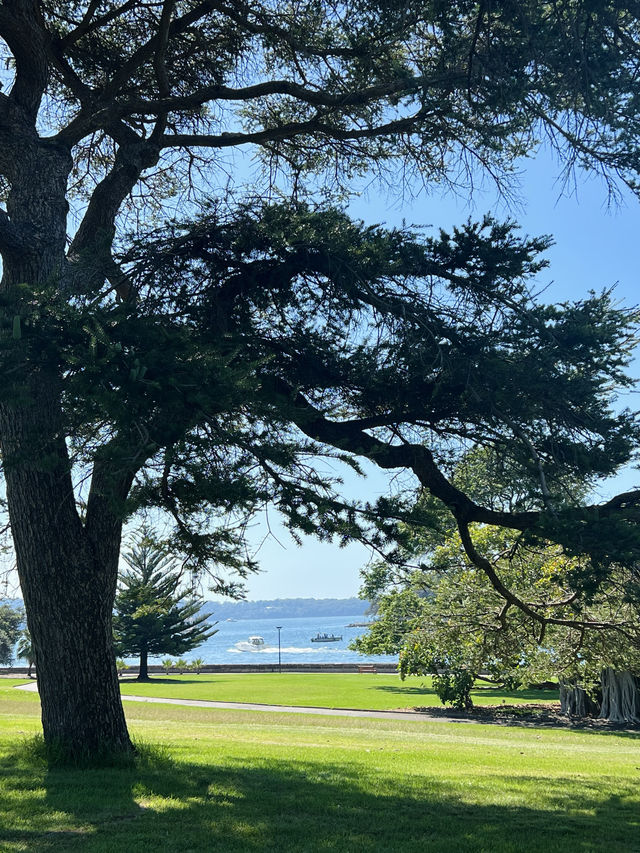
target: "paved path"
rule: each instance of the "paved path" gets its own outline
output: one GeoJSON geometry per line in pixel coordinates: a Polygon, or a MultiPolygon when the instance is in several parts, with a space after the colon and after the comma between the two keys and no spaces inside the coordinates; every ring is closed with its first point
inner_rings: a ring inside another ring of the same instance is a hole
{"type": "MultiPolygon", "coordinates": [[[[150,697],[122,694],[122,700],[129,701],[156,704],[166,704],[192,707],[245,710],[268,712],[294,713],[344,717],[360,717],[401,720],[408,720],[414,722],[475,723],[476,720],[461,719],[439,716],[434,716],[424,713],[409,711],[384,711],[353,709],[339,709],[309,706],[272,705],[256,703],[227,702],[208,700],[196,700],[150,697]]],[[[18,685],[16,689],[20,689],[32,692],[37,692],[37,681],[24,685],[18,685]]]]}

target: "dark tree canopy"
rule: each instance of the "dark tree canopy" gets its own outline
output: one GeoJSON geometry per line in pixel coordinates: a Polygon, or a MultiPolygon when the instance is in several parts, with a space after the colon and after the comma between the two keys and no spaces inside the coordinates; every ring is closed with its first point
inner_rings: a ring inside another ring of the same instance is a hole
{"type": "Polygon", "coordinates": [[[600,508],[553,504],[563,474],[587,478],[606,475],[628,460],[638,439],[634,417],[611,412],[616,389],[629,386],[625,374],[636,319],[603,296],[562,307],[535,306],[526,292],[547,240],[520,238],[512,226],[490,220],[430,238],[353,224],[328,202],[366,172],[459,188],[488,177],[506,191],[517,160],[548,138],[568,169],[577,164],[634,187],[639,164],[637,86],[640,42],[635,4],[610,0],[476,3],[247,3],[230,0],[159,0],[155,2],[4,0],[0,4],[0,177],[1,335],[0,440],[13,542],[38,668],[45,738],[76,754],[131,749],[118,692],[110,623],[123,521],[142,506],[158,507],[175,519],[175,547],[226,585],[225,566],[242,573],[254,568],[243,547],[244,525],[256,509],[275,502],[295,529],[344,540],[365,536],[378,548],[397,535],[396,522],[413,518],[413,502],[387,501],[373,507],[347,505],[313,460],[329,453],[351,463],[364,456],[386,469],[406,468],[455,515],[466,552],[491,577],[468,532],[474,520],[546,537],[592,557],[583,587],[596,587],[616,561],[634,561],[639,494],[622,495],[600,508]],[[476,443],[496,446],[532,483],[533,509],[503,511],[473,500],[448,479],[461,452],[476,443]],[[257,154],[277,206],[241,189],[245,151],[257,154]]]}
{"type": "Polygon", "coordinates": [[[162,654],[181,655],[198,647],[216,632],[207,622],[211,614],[202,612],[202,599],[194,595],[182,582],[180,566],[154,540],[150,530],[143,528],[123,556],[128,568],[120,573],[118,591],[116,595],[113,625],[116,655],[137,655],[140,659],[138,681],[148,680],[148,655],[157,656],[162,654]]]}

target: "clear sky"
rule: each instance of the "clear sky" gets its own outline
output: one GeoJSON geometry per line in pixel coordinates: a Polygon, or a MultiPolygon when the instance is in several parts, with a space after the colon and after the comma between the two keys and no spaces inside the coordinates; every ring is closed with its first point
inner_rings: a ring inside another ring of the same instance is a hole
{"type": "MultiPolygon", "coordinates": [[[[640,240],[640,201],[627,192],[618,206],[608,206],[606,187],[601,179],[578,176],[578,186],[570,193],[563,193],[557,178],[559,169],[548,155],[528,162],[521,183],[521,201],[518,207],[507,208],[491,189],[476,194],[471,202],[461,198],[422,195],[408,202],[385,196],[374,186],[350,207],[353,215],[370,223],[400,224],[403,219],[409,224],[448,228],[469,218],[478,219],[488,211],[500,218],[511,217],[521,224],[523,232],[531,235],[552,234],[556,244],[546,253],[552,265],[540,274],[538,284],[546,289],[543,300],[553,302],[582,298],[591,290],[600,291],[615,285],[620,301],[628,305],[640,303],[637,244],[640,240]]],[[[266,535],[258,555],[264,571],[247,582],[249,600],[291,597],[348,597],[358,594],[360,569],[371,557],[369,551],[358,544],[343,549],[306,538],[302,548],[296,545],[273,516],[269,521],[272,535],[267,535],[267,526],[256,525],[253,541],[260,542],[266,535]]],[[[366,481],[349,475],[346,485],[350,493],[371,499],[387,489],[386,476],[371,466],[366,481]]],[[[640,484],[640,476],[633,471],[620,476],[611,487],[611,493],[640,484]]],[[[624,401],[631,408],[639,407],[632,396],[624,401]]]]}

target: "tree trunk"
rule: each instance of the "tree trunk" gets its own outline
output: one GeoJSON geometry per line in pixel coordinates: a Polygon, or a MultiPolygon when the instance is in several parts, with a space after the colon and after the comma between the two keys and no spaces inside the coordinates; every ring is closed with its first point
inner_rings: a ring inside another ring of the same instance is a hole
{"type": "Polygon", "coordinates": [[[593,716],[598,713],[599,705],[584,689],[573,682],[566,682],[560,681],[560,694],[561,714],[565,714],[569,716],[593,716]]]}
{"type": "Polygon", "coordinates": [[[640,689],[637,677],[628,671],[619,672],[607,667],[601,672],[602,705],[599,717],[614,722],[624,723],[622,722],[636,723],[640,722],[640,689]]]}
{"type": "Polygon", "coordinates": [[[148,652],[146,648],[142,648],[140,652],[139,673],[136,681],[149,681],[148,670],[148,652]]]}
{"type": "MultiPolygon", "coordinates": [[[[132,752],[122,707],[112,644],[111,616],[116,587],[121,525],[101,492],[104,475],[93,479],[84,523],[78,513],[72,478],[72,467],[66,442],[59,369],[49,347],[45,329],[16,333],[10,372],[6,379],[0,404],[0,440],[10,521],[19,575],[36,662],[45,742],[71,759],[92,759],[110,752],[132,752]]],[[[15,226],[28,228],[33,240],[29,250],[4,253],[2,285],[9,307],[9,322],[23,311],[22,300],[30,288],[62,286],[64,278],[67,203],[65,199],[66,182],[71,163],[70,155],[30,136],[19,158],[15,158],[7,209],[15,226]]]]}
{"type": "Polygon", "coordinates": [[[47,743],[56,744],[71,756],[89,756],[107,751],[131,750],[120,698],[112,641],[111,617],[117,574],[117,560],[108,565],[100,560],[67,494],[66,501],[53,473],[31,471],[22,466],[18,472],[7,465],[7,492],[18,568],[28,622],[36,657],[44,736],[47,743]]]}
{"type": "Polygon", "coordinates": [[[4,407],[0,414],[3,453],[10,518],[28,625],[35,652],[45,741],[71,757],[88,758],[110,752],[132,751],[121,702],[112,641],[111,617],[117,577],[117,554],[119,550],[119,526],[111,530],[111,559],[104,560],[106,543],[96,547],[77,512],[63,438],[51,435],[51,425],[59,422],[49,382],[30,382],[34,402],[15,409],[4,407]],[[35,458],[35,463],[20,457],[30,442],[35,458]]]}
{"type": "MultiPolygon", "coordinates": [[[[112,645],[110,599],[103,594],[99,568],[78,561],[60,582],[22,582],[30,630],[37,645],[38,664],[37,677],[42,706],[42,723],[46,744],[54,745],[71,758],[88,759],[115,752],[130,752],[132,748],[128,734],[120,697],[118,679],[112,645]],[[84,584],[74,590],[69,575],[84,576],[84,584]]],[[[47,571],[63,550],[54,543],[47,566],[39,575],[47,571]]]]}

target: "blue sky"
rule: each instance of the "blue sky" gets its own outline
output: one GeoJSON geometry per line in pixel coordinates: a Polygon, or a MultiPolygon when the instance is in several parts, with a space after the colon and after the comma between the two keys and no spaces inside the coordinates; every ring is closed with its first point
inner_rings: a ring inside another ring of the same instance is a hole
{"type": "MultiPolygon", "coordinates": [[[[405,203],[392,196],[386,197],[375,185],[351,206],[352,214],[366,221],[394,225],[402,222],[448,228],[470,217],[477,219],[488,211],[500,218],[511,217],[521,224],[523,232],[533,235],[552,234],[556,242],[547,255],[552,265],[539,276],[538,285],[546,288],[543,300],[553,302],[582,298],[591,290],[599,291],[615,285],[618,298],[626,305],[637,304],[640,300],[637,246],[640,242],[640,201],[625,191],[618,205],[608,205],[607,189],[602,179],[578,174],[570,192],[565,192],[557,177],[559,169],[550,156],[544,154],[527,163],[521,182],[520,204],[507,208],[491,188],[475,194],[472,200],[452,196],[422,195],[405,203]]],[[[293,597],[347,597],[358,594],[359,570],[372,557],[366,548],[355,544],[343,549],[309,539],[299,548],[272,516],[270,520],[272,535],[267,536],[267,526],[257,525],[253,532],[254,542],[260,542],[266,535],[258,555],[263,572],[247,581],[248,599],[262,599],[293,597]]],[[[371,499],[387,490],[386,476],[370,467],[366,481],[349,475],[346,484],[349,493],[371,499]]],[[[640,474],[630,470],[602,491],[603,497],[640,484],[640,474]]],[[[639,408],[634,394],[623,401],[630,407],[639,408]]]]}

